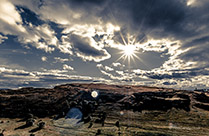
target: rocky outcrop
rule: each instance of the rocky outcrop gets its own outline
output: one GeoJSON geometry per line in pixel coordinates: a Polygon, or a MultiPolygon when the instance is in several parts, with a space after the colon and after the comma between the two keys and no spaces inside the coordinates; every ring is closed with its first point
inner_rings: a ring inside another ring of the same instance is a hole
{"type": "Polygon", "coordinates": [[[72,97],[73,96],[79,92],[72,88],[67,88],[63,89],[62,87],[60,88],[53,89],[35,88],[24,88],[16,90],[0,90],[0,117],[24,117],[26,114],[31,113],[35,115],[35,116],[42,117],[53,115],[55,114],[62,109],[66,107],[66,103],[65,102],[66,98],[72,97]]]}
{"type": "Polygon", "coordinates": [[[190,111],[192,107],[200,108],[205,110],[209,110],[209,97],[208,93],[202,93],[190,91],[184,91],[152,87],[138,86],[122,86],[116,85],[94,84],[80,84],[69,84],[57,86],[53,88],[49,89],[43,88],[25,88],[14,90],[0,90],[0,117],[8,117],[13,118],[20,117],[24,117],[26,114],[31,113],[36,116],[41,117],[51,116],[68,110],[70,104],[79,104],[84,112],[91,111],[85,107],[91,108],[91,106],[86,106],[93,102],[94,105],[106,107],[115,107],[115,109],[123,109],[136,111],[149,110],[157,110],[166,111],[173,108],[190,111]],[[99,94],[97,98],[93,98],[91,95],[91,90],[97,90],[99,94]]]}
{"type": "Polygon", "coordinates": [[[190,109],[190,100],[189,96],[185,95],[178,95],[177,92],[144,92],[140,93],[135,93],[131,96],[128,96],[119,101],[119,102],[123,104],[125,109],[133,109],[134,111],[151,110],[159,110],[166,111],[173,108],[180,109],[184,109],[182,110],[189,111],[190,109]]]}
{"type": "Polygon", "coordinates": [[[194,105],[195,107],[200,108],[206,110],[208,110],[209,112],[209,94],[206,92],[196,92],[193,94],[193,98],[195,102],[194,105]]]}

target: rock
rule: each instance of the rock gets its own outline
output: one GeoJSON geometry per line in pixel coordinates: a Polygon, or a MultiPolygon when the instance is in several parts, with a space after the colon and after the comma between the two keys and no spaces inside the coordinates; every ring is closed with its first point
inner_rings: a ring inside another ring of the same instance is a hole
{"type": "Polygon", "coordinates": [[[29,128],[29,126],[33,126],[35,121],[36,120],[31,118],[27,120],[25,126],[26,124],[29,128]]]}
{"type": "Polygon", "coordinates": [[[158,88],[154,87],[136,86],[111,85],[99,84],[82,84],[77,83],[73,84],[68,84],[57,86],[53,88],[49,89],[45,88],[34,88],[30,87],[13,90],[8,89],[0,90],[0,117],[9,118],[34,118],[31,116],[44,117],[50,117],[54,115],[59,115],[64,112],[66,114],[58,117],[65,116],[69,109],[69,105],[72,106],[73,104],[80,107],[84,117],[87,117],[96,111],[98,107],[104,106],[107,109],[115,108],[114,109],[124,110],[124,109],[136,111],[149,110],[154,110],[167,111],[172,108],[181,109],[188,111],[193,107],[197,107],[205,110],[209,110],[208,106],[209,102],[209,95],[207,92],[187,91],[182,91],[170,89],[158,88]],[[92,98],[91,93],[92,90],[98,90],[99,92],[97,99],[92,98]]]}
{"type": "Polygon", "coordinates": [[[45,122],[42,121],[38,123],[38,127],[39,129],[43,129],[45,126],[45,122]]]}
{"type": "Polygon", "coordinates": [[[4,136],[4,134],[3,134],[5,130],[4,128],[0,134],[0,136],[4,136]]]}
{"type": "Polygon", "coordinates": [[[101,129],[98,129],[96,135],[96,136],[101,134],[101,129]]]}
{"type": "Polygon", "coordinates": [[[120,128],[120,126],[119,121],[116,121],[115,126],[119,128],[120,128]]]}
{"type": "Polygon", "coordinates": [[[90,128],[94,125],[93,124],[91,121],[88,127],[89,128],[90,128]]]}

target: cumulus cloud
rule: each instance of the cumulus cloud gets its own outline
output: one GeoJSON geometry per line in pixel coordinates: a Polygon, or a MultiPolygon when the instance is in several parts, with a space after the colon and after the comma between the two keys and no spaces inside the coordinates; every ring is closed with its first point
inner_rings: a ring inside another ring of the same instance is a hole
{"type": "Polygon", "coordinates": [[[96,45],[98,44],[94,41],[94,39],[90,37],[86,37],[79,35],[71,34],[68,38],[69,41],[73,47],[74,51],[77,56],[82,58],[82,59],[86,61],[86,60],[99,62],[106,59],[110,58],[110,54],[104,49],[96,45]]]}
{"type": "Polygon", "coordinates": [[[111,64],[115,67],[117,67],[121,66],[121,63],[117,62],[111,64]]]}
{"type": "MultiPolygon", "coordinates": [[[[6,0],[2,0],[0,3],[1,7],[0,14],[0,32],[1,32],[5,35],[14,35],[18,37],[19,42],[23,43],[24,44],[30,44],[34,46],[39,49],[45,50],[46,52],[50,52],[54,50],[54,48],[52,47],[50,47],[50,45],[55,46],[57,45],[57,38],[53,35],[55,35],[54,31],[46,24],[35,26],[31,23],[28,23],[28,25],[24,25],[23,23],[23,19],[20,14],[17,10],[15,6],[15,5],[12,4],[11,1],[6,0]]],[[[26,11],[21,11],[24,12],[26,11]]]]}
{"type": "Polygon", "coordinates": [[[1,7],[0,5],[0,31],[4,33],[5,35],[10,34],[15,34],[19,33],[21,34],[25,32],[26,31],[24,27],[22,25],[22,21],[21,17],[17,11],[16,10],[14,5],[8,1],[6,0],[1,0],[0,3],[1,7]]]}
{"type": "Polygon", "coordinates": [[[113,71],[114,69],[108,66],[105,66],[105,70],[108,71],[113,71]]]}
{"type": "Polygon", "coordinates": [[[70,71],[74,70],[74,68],[66,64],[64,64],[63,67],[64,70],[72,70],[70,71]]]}
{"type": "MultiPolygon", "coordinates": [[[[47,21],[48,20],[55,22],[60,25],[64,28],[63,35],[59,44],[57,38],[53,35],[55,35],[54,31],[50,29],[50,27],[46,24],[42,24],[35,27],[32,22],[30,23],[27,22],[27,30],[30,29],[29,36],[19,37],[20,41],[25,44],[29,43],[35,45],[36,48],[45,50],[47,52],[51,52],[55,50],[55,48],[48,45],[56,46],[61,52],[66,53],[70,55],[76,55],[84,60],[93,61],[99,62],[110,58],[110,54],[104,49],[104,45],[98,45],[98,41],[96,42],[93,37],[96,35],[93,30],[99,29],[103,29],[103,24],[97,16],[93,16],[85,12],[73,8],[75,7],[71,5],[77,3],[65,1],[61,1],[60,4],[56,4],[56,2],[50,1],[52,2],[47,2],[42,3],[36,2],[21,2],[13,1],[14,4],[19,6],[20,8],[25,6],[30,9],[36,14],[41,17],[39,21],[43,20],[47,21]],[[76,48],[73,54],[72,46],[76,48]],[[40,8],[34,8],[34,6],[41,6],[40,8]],[[85,22],[84,24],[79,20],[84,20],[85,22]],[[55,6],[56,7],[56,13],[54,10],[55,6]],[[63,12],[67,13],[69,14],[63,14],[63,12]],[[99,23],[101,26],[96,25],[99,23]],[[70,37],[71,41],[68,40],[70,37]],[[71,21],[68,20],[71,18],[71,21]]],[[[106,33],[110,33],[109,27],[107,27],[106,33]]],[[[22,8],[21,13],[25,12],[26,8],[22,8]]],[[[101,32],[104,33],[106,32],[101,32]]]]}
{"type": "Polygon", "coordinates": [[[31,24],[27,27],[28,32],[23,35],[17,35],[19,36],[18,38],[21,43],[26,44],[30,44],[34,46],[38,49],[44,50],[46,52],[51,52],[55,50],[55,46],[57,46],[57,43],[58,41],[55,35],[55,32],[51,29],[49,25],[45,24],[43,25],[35,26],[31,24]]]}
{"type": "MultiPolygon", "coordinates": [[[[156,1],[152,0],[133,0],[129,1],[125,0],[60,0],[58,5],[56,0],[47,1],[13,0],[0,0],[0,43],[7,39],[8,35],[17,36],[18,41],[24,46],[30,47],[31,46],[49,53],[58,51],[70,57],[80,58],[84,61],[100,62],[97,66],[101,73],[111,79],[116,80],[123,80],[131,78],[137,82],[137,77],[144,79],[156,80],[156,84],[176,86],[186,82],[190,85],[192,81],[198,84],[205,84],[201,81],[197,80],[197,77],[204,79],[208,76],[208,69],[209,65],[208,60],[209,27],[208,20],[209,2],[206,0],[160,0],[156,1]],[[166,56],[167,58],[159,68],[149,69],[133,69],[129,73],[122,63],[116,62],[108,66],[102,64],[103,61],[112,59],[113,56],[109,50],[113,49],[118,51],[122,49],[125,44],[135,46],[137,51],[142,55],[147,52],[152,53],[160,53],[162,58],[166,56]],[[52,22],[58,26],[54,29],[51,24],[52,22]],[[28,13],[32,19],[25,14],[28,13]],[[165,81],[173,79],[176,81],[165,81]]],[[[66,63],[68,60],[64,58],[55,58],[56,62],[66,63]]],[[[67,66],[62,65],[67,71],[67,66]]]]}

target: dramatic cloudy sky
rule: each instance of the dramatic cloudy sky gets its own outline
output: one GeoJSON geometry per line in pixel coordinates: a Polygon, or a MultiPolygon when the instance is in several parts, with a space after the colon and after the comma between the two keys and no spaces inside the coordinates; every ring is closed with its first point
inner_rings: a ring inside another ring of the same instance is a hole
{"type": "Polygon", "coordinates": [[[209,0],[0,0],[0,88],[13,88],[30,86],[39,87],[50,87],[59,84],[74,82],[92,82],[99,83],[134,84],[154,86],[160,86],[180,89],[209,88],[209,0]]]}

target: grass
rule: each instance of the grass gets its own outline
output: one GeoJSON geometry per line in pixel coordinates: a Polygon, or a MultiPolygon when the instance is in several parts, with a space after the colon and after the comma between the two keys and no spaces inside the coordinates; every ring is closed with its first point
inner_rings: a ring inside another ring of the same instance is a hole
{"type": "MultiPolygon", "coordinates": [[[[99,128],[101,131],[101,136],[119,136],[118,132],[121,132],[120,136],[208,136],[209,132],[209,112],[202,110],[195,111],[195,110],[188,112],[181,110],[172,109],[172,110],[166,112],[158,111],[145,111],[141,112],[123,111],[124,112],[118,111],[106,111],[108,115],[103,128],[101,124],[95,123],[94,122],[92,128],[88,128],[89,123],[80,126],[76,128],[66,128],[56,127],[53,120],[48,118],[41,119],[47,124],[44,129],[34,133],[37,136],[63,136],[67,135],[88,136],[95,136],[99,128]],[[115,121],[120,121],[120,130],[115,126],[115,121]]],[[[14,130],[14,128],[20,126],[24,124],[24,122],[16,122],[20,119],[7,119],[3,118],[5,119],[0,119],[5,122],[0,124],[0,129],[6,129],[5,134],[7,136],[29,136],[28,131],[36,127],[36,126],[22,130],[14,130]]],[[[98,117],[94,116],[94,120],[98,117]]]]}

